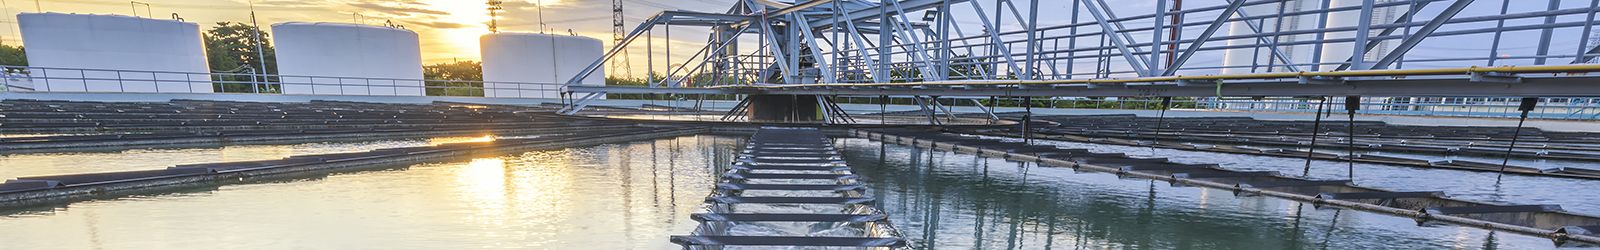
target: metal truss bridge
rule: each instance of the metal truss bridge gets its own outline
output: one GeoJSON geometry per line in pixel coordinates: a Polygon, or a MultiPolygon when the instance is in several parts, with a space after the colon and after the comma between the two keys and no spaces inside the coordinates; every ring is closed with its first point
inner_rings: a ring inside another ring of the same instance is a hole
{"type": "Polygon", "coordinates": [[[994,97],[1326,97],[1335,96],[1396,97],[1600,97],[1600,85],[1595,82],[1600,65],[1590,64],[1600,52],[1593,28],[1600,1],[1511,1],[1435,0],[1191,0],[1125,1],[1085,0],[1050,1],[1030,0],[822,0],[787,2],[740,0],[723,12],[663,11],[642,22],[600,59],[592,63],[564,86],[571,98],[564,113],[574,114],[589,102],[608,93],[704,95],[716,94],[817,96],[820,103],[830,102],[825,96],[994,97]],[[651,67],[647,86],[577,86],[580,81],[628,49],[642,49],[653,55],[664,48],[668,62],[664,68],[651,67]],[[655,45],[657,31],[670,37],[673,26],[703,28],[709,31],[703,46],[689,48],[693,56],[672,60],[673,45],[655,45]]]}

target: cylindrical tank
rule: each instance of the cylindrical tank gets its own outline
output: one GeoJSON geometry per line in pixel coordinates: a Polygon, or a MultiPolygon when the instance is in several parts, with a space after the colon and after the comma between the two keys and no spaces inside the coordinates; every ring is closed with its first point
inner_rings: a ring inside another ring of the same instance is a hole
{"type": "Polygon", "coordinates": [[[213,88],[208,75],[208,64],[198,25],[194,23],[116,15],[48,13],[22,13],[17,15],[30,66],[46,69],[31,73],[36,77],[45,79],[34,82],[35,91],[100,92],[212,93],[213,88]]]}
{"type": "Polygon", "coordinates": [[[279,74],[284,75],[281,80],[284,94],[350,95],[379,95],[420,96],[424,94],[423,73],[418,36],[415,32],[400,28],[341,23],[322,23],[286,22],[272,25],[279,74]]]}
{"type": "MultiPolygon", "coordinates": [[[[1310,44],[1277,47],[1292,63],[1300,65],[1299,70],[1310,71],[1314,68],[1319,71],[1328,71],[1349,60],[1353,51],[1353,42],[1322,42],[1319,54],[1316,45],[1310,44]],[[1321,67],[1311,67],[1305,64],[1313,63],[1313,58],[1321,67]]],[[[1257,28],[1266,34],[1280,29],[1284,31],[1316,29],[1321,17],[1318,13],[1287,16],[1282,20],[1269,17],[1275,16],[1280,6],[1276,3],[1246,6],[1240,10],[1251,16],[1270,16],[1266,19],[1255,19],[1257,28]]],[[[1279,65],[1284,64],[1272,56],[1272,52],[1263,46],[1259,50],[1254,48],[1241,48],[1225,50],[1222,74],[1236,74],[1251,73],[1253,66],[1256,73],[1266,71],[1268,65],[1279,65]]],[[[1356,27],[1360,20],[1360,11],[1352,10],[1328,13],[1326,24],[1326,28],[1356,27]]],[[[1391,22],[1399,18],[1398,15],[1406,10],[1408,6],[1391,6],[1374,8],[1371,24],[1376,25],[1391,22]]],[[[1293,0],[1284,3],[1285,11],[1308,10],[1320,9],[1323,1],[1315,0],[1293,0]]],[[[1256,34],[1245,22],[1229,22],[1228,36],[1234,36],[1256,34]]],[[[1370,61],[1386,53],[1393,40],[1381,42],[1367,53],[1364,59],[1370,61]]],[[[1355,31],[1326,32],[1321,40],[1331,40],[1348,39],[1355,37],[1355,31]]],[[[1317,39],[1316,34],[1303,34],[1278,37],[1276,41],[1283,43],[1317,39]]],[[[1359,7],[1362,1],[1358,0],[1328,0],[1329,8],[1359,7]]],[[[1231,39],[1226,43],[1231,46],[1247,45],[1261,43],[1255,39],[1231,39]]],[[[1285,67],[1274,67],[1272,71],[1284,71],[1285,67]]],[[[1393,0],[1377,0],[1376,3],[1387,3],[1393,0]]],[[[1370,34],[1377,34],[1379,30],[1373,29],[1370,34]]]]}
{"type": "MultiPolygon", "coordinates": [[[[1348,42],[1344,43],[1328,43],[1322,52],[1323,71],[1331,70],[1334,64],[1343,63],[1351,59],[1354,49],[1354,43],[1348,42]]],[[[1377,25],[1387,24],[1399,20],[1401,13],[1407,12],[1410,6],[1404,5],[1399,6],[1377,7],[1372,10],[1370,25],[1377,25]]],[[[1354,27],[1359,25],[1361,12],[1357,11],[1344,11],[1330,15],[1328,27],[1354,27]]],[[[1386,40],[1378,43],[1375,47],[1366,50],[1363,59],[1368,65],[1386,55],[1390,49],[1399,40],[1386,40]]],[[[1363,1],[1355,0],[1332,1],[1331,8],[1348,7],[1360,7],[1363,1]]],[[[1350,32],[1336,32],[1328,34],[1327,39],[1353,39],[1357,33],[1352,31],[1350,32]]],[[[1369,34],[1375,36],[1380,33],[1380,29],[1371,29],[1369,34]]],[[[1376,0],[1375,3],[1391,3],[1397,0],[1376,0]]],[[[1416,20],[1421,21],[1426,19],[1416,20]]]]}
{"type": "MultiPolygon", "coordinates": [[[[600,40],[588,37],[526,33],[493,33],[480,36],[483,75],[486,97],[559,98],[560,86],[578,74],[587,66],[603,56],[604,45],[600,40]]],[[[603,86],[605,81],[604,69],[600,68],[583,80],[582,85],[603,86]]]]}
{"type": "MultiPolygon", "coordinates": [[[[1284,16],[1281,20],[1276,17],[1280,9],[1287,12],[1320,8],[1321,0],[1292,0],[1281,3],[1248,5],[1240,9],[1240,14],[1247,14],[1251,17],[1268,17],[1264,19],[1251,19],[1250,23],[1235,21],[1229,23],[1228,36],[1241,36],[1294,30],[1315,29],[1319,20],[1319,15],[1313,14],[1284,16]],[[1253,23],[1256,29],[1250,28],[1253,23]]],[[[1258,72],[1287,70],[1282,60],[1274,55],[1268,47],[1263,46],[1258,49],[1250,47],[1229,49],[1225,50],[1222,74],[1240,74],[1258,72]]],[[[1310,62],[1314,45],[1298,45],[1294,46],[1279,46],[1278,50],[1293,64],[1300,65],[1301,70],[1310,70],[1304,65],[1310,62]]],[[[1268,39],[1280,43],[1289,43],[1315,39],[1315,34],[1301,34],[1299,35],[1287,35],[1268,39]]],[[[1227,45],[1234,46],[1264,44],[1259,38],[1227,39],[1227,45]]],[[[1244,15],[1237,14],[1232,18],[1237,18],[1244,15]]],[[[1343,0],[1330,0],[1336,2],[1343,0]]]]}

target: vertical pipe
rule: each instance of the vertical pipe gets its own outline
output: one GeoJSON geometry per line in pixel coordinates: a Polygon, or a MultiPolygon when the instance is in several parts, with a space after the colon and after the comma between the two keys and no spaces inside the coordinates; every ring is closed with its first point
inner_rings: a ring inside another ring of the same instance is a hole
{"type": "Polygon", "coordinates": [[[1348,117],[1347,130],[1347,159],[1348,167],[1347,178],[1353,181],[1354,179],[1353,175],[1355,158],[1355,148],[1354,141],[1355,127],[1354,118],[1357,112],[1360,108],[1360,96],[1346,96],[1346,109],[1348,117]]]}
{"type": "Polygon", "coordinates": [[[1310,132],[1311,140],[1308,148],[1302,176],[1304,177],[1308,177],[1314,154],[1323,113],[1328,98],[1323,96],[1319,102],[1314,120],[1312,132],[1310,132]]]}
{"type": "Polygon", "coordinates": [[[1023,104],[1025,111],[1022,118],[1022,126],[1023,130],[1022,133],[1025,144],[1031,145],[1032,141],[1031,136],[1031,107],[1032,105],[1031,100],[1031,96],[1023,96],[1023,104]]]}
{"type": "Polygon", "coordinates": [[[880,105],[880,125],[886,124],[886,108],[888,104],[888,95],[881,95],[877,98],[880,105]]]}
{"type": "Polygon", "coordinates": [[[1528,117],[1529,112],[1535,108],[1539,99],[1538,97],[1523,97],[1519,106],[1520,115],[1518,124],[1515,128],[1510,142],[1507,148],[1498,174],[1497,175],[1497,183],[1499,182],[1506,169],[1517,142],[1520,136],[1520,132],[1524,125],[1524,124],[1528,117]]]}
{"type": "Polygon", "coordinates": [[[1172,97],[1163,97],[1159,107],[1160,109],[1157,122],[1155,128],[1155,134],[1152,138],[1152,143],[1150,147],[1152,154],[1153,156],[1155,152],[1155,148],[1158,145],[1162,135],[1164,124],[1164,120],[1165,114],[1170,107],[1172,97]]]}

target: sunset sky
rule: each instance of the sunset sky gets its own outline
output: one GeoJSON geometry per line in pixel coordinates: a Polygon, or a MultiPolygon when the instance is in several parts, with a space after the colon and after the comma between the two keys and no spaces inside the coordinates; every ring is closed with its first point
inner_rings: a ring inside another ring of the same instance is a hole
{"type": "MultiPolygon", "coordinates": [[[[423,61],[430,64],[458,60],[475,60],[479,59],[478,37],[487,32],[488,17],[485,0],[253,0],[260,24],[264,28],[276,23],[293,21],[316,22],[350,22],[380,25],[392,21],[419,33],[423,61]]],[[[8,44],[21,44],[14,17],[19,12],[56,12],[134,15],[165,19],[176,13],[189,22],[199,23],[206,30],[219,22],[249,22],[251,0],[141,0],[150,6],[132,5],[127,0],[0,0],[5,17],[0,19],[6,26],[0,30],[0,40],[8,44]]],[[[579,35],[598,38],[611,47],[611,0],[504,0],[506,9],[499,21],[502,31],[539,32],[540,8],[550,33],[566,35],[569,29],[579,35]]],[[[662,10],[673,9],[708,12],[724,12],[734,0],[625,0],[626,28],[631,29],[644,19],[662,10]]],[[[1463,54],[1489,54],[1488,32],[1474,35],[1424,41],[1406,57],[1413,59],[1457,57],[1463,54]]],[[[662,27],[658,27],[653,46],[656,71],[663,70],[667,64],[679,64],[704,45],[707,31],[704,27],[672,27],[672,56],[670,63],[664,57],[662,27]]],[[[1507,56],[1523,56],[1535,54],[1538,30],[1507,32],[1499,52],[1507,56]]],[[[1071,1],[1040,1],[1040,27],[1071,23],[1064,13],[1070,13],[1071,1]]],[[[1578,28],[1557,29],[1552,53],[1576,53],[1580,32],[1578,28]]],[[[955,6],[956,25],[973,35],[983,31],[982,25],[970,6],[955,6]]],[[[1110,8],[1122,14],[1145,13],[1154,7],[1155,0],[1119,0],[1110,8]]],[[[643,41],[629,47],[631,71],[637,76],[642,75],[646,64],[643,41]]],[[[1498,1],[1487,3],[1481,1],[1467,8],[1459,17],[1498,15],[1498,1]]],[[[1473,62],[1415,62],[1414,66],[1441,67],[1470,66],[1473,62]]],[[[1541,11],[1545,4],[1513,4],[1509,13],[1541,11]]],[[[1191,61],[1195,63],[1216,63],[1222,60],[1220,52],[1198,55],[1191,61]]],[[[1491,22],[1446,25],[1443,30],[1490,27],[1491,22]]],[[[1535,25],[1543,18],[1523,18],[1506,21],[1505,25],[1535,25]]],[[[1417,15],[1425,17],[1435,16],[1444,6],[1430,6],[1417,15]]],[[[1562,0],[1562,8],[1587,5],[1589,0],[1562,0]]],[[[1192,6],[1218,6],[1223,0],[1191,1],[1192,6]]],[[[1563,22],[1583,21],[1584,15],[1568,15],[1558,19],[1563,22]]],[[[1018,21],[1006,21],[1002,30],[1021,30],[1018,21]]],[[[1190,26],[1184,29],[1184,34],[1198,34],[1206,27],[1190,26]]],[[[993,1],[975,1],[989,10],[995,10],[993,1]]],[[[1027,1],[1012,1],[1025,10],[1027,1]]],[[[1252,9],[1258,16],[1271,13],[1252,9]]],[[[1522,61],[1505,61],[1511,65],[1522,61]]]]}
{"type": "MultiPolygon", "coordinates": [[[[484,0],[391,0],[387,1],[359,0],[255,0],[255,9],[263,29],[274,23],[293,21],[324,22],[356,22],[379,25],[389,19],[419,33],[424,60],[428,63],[447,62],[454,60],[475,60],[479,58],[478,37],[487,32],[488,17],[484,0]]],[[[0,39],[9,44],[21,43],[14,16],[19,12],[56,12],[134,15],[166,19],[175,12],[187,21],[198,23],[206,30],[218,22],[249,22],[250,1],[244,0],[142,0],[150,4],[148,12],[144,5],[132,6],[128,0],[4,0],[6,28],[0,30],[0,39]]],[[[566,34],[569,28],[579,35],[602,39],[610,47],[611,35],[611,0],[542,0],[544,19],[551,33],[566,34]]],[[[725,9],[729,0],[699,0],[675,1],[670,6],[648,0],[627,0],[626,11],[630,30],[641,20],[665,8],[707,11],[725,9]]],[[[498,23],[502,31],[539,32],[539,0],[505,0],[505,9],[498,23]]],[[[687,37],[678,41],[696,40],[687,37]]]]}

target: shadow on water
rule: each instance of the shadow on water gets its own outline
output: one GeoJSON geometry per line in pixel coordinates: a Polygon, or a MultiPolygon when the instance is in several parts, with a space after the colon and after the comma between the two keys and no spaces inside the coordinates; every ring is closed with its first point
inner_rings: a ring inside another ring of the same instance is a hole
{"type": "Polygon", "coordinates": [[[1143,179],[1119,179],[1113,175],[1075,173],[1069,168],[1040,167],[1024,163],[852,139],[841,143],[847,161],[862,175],[882,207],[918,249],[1062,249],[1103,248],[1254,249],[1491,248],[1508,242],[1531,247],[1550,247],[1548,239],[1518,235],[1492,234],[1483,230],[1450,226],[1415,227],[1411,219],[1360,212],[1315,208],[1296,202],[1263,197],[1237,197],[1226,191],[1174,186],[1143,179]]]}

